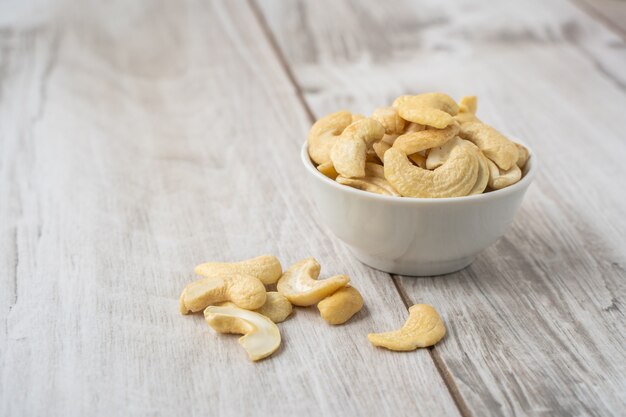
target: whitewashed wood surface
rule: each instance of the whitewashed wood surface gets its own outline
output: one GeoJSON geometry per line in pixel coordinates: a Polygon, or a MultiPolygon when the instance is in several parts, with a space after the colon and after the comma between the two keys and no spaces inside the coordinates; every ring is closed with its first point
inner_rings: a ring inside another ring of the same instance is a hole
{"type": "Polygon", "coordinates": [[[589,9],[570,2],[464,0],[449,4],[433,0],[373,2],[186,1],[146,0],[131,2],[10,1],[0,4],[0,318],[0,416],[171,416],[321,416],[623,415],[626,408],[626,318],[626,219],[626,144],[623,123],[626,106],[626,43],[589,9]],[[366,113],[401,93],[442,89],[456,96],[478,93],[480,117],[533,146],[542,167],[510,232],[466,270],[443,278],[392,277],[358,263],[316,218],[313,197],[308,195],[297,153],[313,118],[343,107],[366,113]],[[346,326],[327,327],[314,309],[300,309],[281,327],[284,347],[270,359],[251,364],[233,337],[213,335],[200,316],[180,317],[176,298],[197,263],[207,260],[236,260],[263,253],[275,253],[285,265],[312,254],[322,263],[322,274],[347,273],[364,295],[367,308],[346,326]],[[372,348],[365,337],[369,331],[394,327],[403,322],[407,303],[428,302],[438,307],[448,326],[448,337],[433,349],[400,354],[372,348]]]}

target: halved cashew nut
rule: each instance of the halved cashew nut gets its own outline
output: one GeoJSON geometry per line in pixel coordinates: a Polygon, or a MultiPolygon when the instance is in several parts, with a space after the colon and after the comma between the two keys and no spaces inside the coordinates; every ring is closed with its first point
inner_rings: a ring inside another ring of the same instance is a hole
{"type": "Polygon", "coordinates": [[[292,312],[292,305],[285,296],[277,292],[271,291],[273,292],[267,292],[267,298],[265,304],[261,308],[254,310],[254,311],[267,317],[275,323],[283,322],[292,312]]]}
{"type": "Polygon", "coordinates": [[[529,153],[528,149],[524,146],[518,143],[514,142],[516,146],[518,149],[518,159],[516,163],[517,165],[520,169],[524,168],[525,165],[529,157],[529,153]]]}
{"type": "Polygon", "coordinates": [[[341,176],[349,178],[356,178],[365,176],[364,170],[367,154],[367,148],[369,143],[370,144],[383,138],[384,132],[384,127],[378,122],[372,119],[366,118],[357,121],[346,127],[341,135],[336,141],[330,152],[330,157],[336,170],[341,176]]]}
{"type": "Polygon", "coordinates": [[[225,301],[231,301],[238,306],[245,309],[253,310],[261,307],[266,302],[266,291],[262,282],[258,279],[251,275],[233,274],[224,274],[226,275],[208,277],[188,284],[181,293],[179,307],[182,314],[201,311],[208,306],[225,301]]]}
{"type": "Polygon", "coordinates": [[[322,164],[318,165],[317,169],[323,174],[329,178],[333,180],[335,180],[338,175],[338,174],[335,169],[333,164],[330,160],[322,164]]]}
{"type": "Polygon", "coordinates": [[[315,122],[311,128],[307,139],[308,145],[308,153],[312,160],[317,164],[322,164],[330,160],[330,152],[337,139],[348,125],[352,124],[353,115],[347,111],[343,110],[328,115],[315,122]]]}
{"type": "Polygon", "coordinates": [[[485,124],[476,122],[469,122],[461,125],[459,136],[476,144],[486,157],[493,161],[503,170],[508,170],[518,161],[519,153],[517,146],[494,128],[485,124]]]}
{"type": "Polygon", "coordinates": [[[371,118],[377,121],[385,128],[385,133],[389,135],[402,133],[405,127],[406,121],[400,117],[396,108],[392,107],[382,107],[374,110],[371,118]]]}
{"type": "Polygon", "coordinates": [[[280,262],[275,256],[267,255],[263,255],[243,261],[230,263],[218,262],[209,262],[198,265],[194,270],[195,273],[206,277],[218,277],[231,274],[237,274],[250,275],[259,279],[265,285],[276,283],[282,274],[282,268],[280,262]]]}
{"type": "Polygon", "coordinates": [[[461,146],[453,148],[447,161],[440,167],[432,171],[423,169],[413,165],[402,151],[393,147],[387,151],[385,155],[384,168],[385,176],[391,185],[402,195],[408,197],[440,198],[462,196],[467,195],[472,189],[477,179],[479,166],[478,157],[467,147],[461,146]]]}
{"type": "Polygon", "coordinates": [[[402,150],[407,155],[413,154],[428,149],[442,145],[457,135],[459,131],[459,124],[453,121],[449,126],[443,129],[429,129],[405,134],[397,138],[392,147],[402,150]]]}
{"type": "Polygon", "coordinates": [[[362,296],[354,287],[346,286],[328,297],[319,302],[317,306],[323,319],[330,324],[335,325],[342,324],[346,322],[363,308],[364,302],[362,296]]]}
{"type": "Polygon", "coordinates": [[[330,295],[339,289],[347,285],[349,281],[349,277],[345,275],[339,275],[323,280],[316,280],[320,272],[320,265],[314,258],[310,257],[300,261],[291,266],[283,275],[278,282],[277,286],[277,290],[286,297],[293,304],[299,306],[309,306],[315,304],[324,298],[330,295]]]}
{"type": "Polygon", "coordinates": [[[401,329],[385,333],[380,333],[376,334],[372,333],[368,334],[368,340],[375,346],[381,347],[396,351],[410,351],[420,348],[431,346],[437,343],[445,336],[446,330],[443,321],[437,312],[432,306],[424,304],[419,304],[409,307],[409,317],[401,329]]]}
{"type": "Polygon", "coordinates": [[[492,160],[487,160],[488,165],[490,174],[489,183],[490,187],[495,190],[507,187],[517,182],[521,179],[522,174],[521,170],[518,165],[514,164],[509,170],[504,171],[498,168],[498,167],[492,160]]]}
{"type": "Polygon", "coordinates": [[[224,305],[222,306],[209,306],[204,311],[205,320],[217,333],[228,333],[243,334],[239,341],[249,356],[251,360],[256,361],[264,358],[270,355],[279,348],[281,341],[280,331],[274,322],[265,316],[256,312],[250,311],[230,305],[224,305]]]}
{"type": "Polygon", "coordinates": [[[393,106],[397,108],[400,117],[408,121],[437,128],[442,129],[454,122],[453,116],[457,114],[459,109],[457,104],[449,95],[442,93],[425,93],[413,96],[403,96],[399,97],[394,101],[393,106]]]}

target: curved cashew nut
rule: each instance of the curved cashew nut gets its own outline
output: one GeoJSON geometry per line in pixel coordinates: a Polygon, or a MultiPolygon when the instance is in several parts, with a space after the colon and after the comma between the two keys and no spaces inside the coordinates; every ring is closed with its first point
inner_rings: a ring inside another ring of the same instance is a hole
{"type": "Polygon", "coordinates": [[[335,180],[338,175],[331,161],[330,160],[326,162],[317,166],[317,169],[323,174],[329,178],[333,180],[335,180]]]}
{"type": "Polygon", "coordinates": [[[514,164],[509,170],[504,171],[498,168],[498,167],[492,160],[487,160],[488,165],[490,174],[489,183],[490,187],[495,190],[507,187],[517,182],[521,179],[522,174],[521,170],[518,165],[514,164]]]}
{"type": "Polygon", "coordinates": [[[459,110],[457,103],[449,96],[443,93],[425,93],[413,96],[402,96],[397,98],[392,105],[398,109],[400,117],[408,121],[437,128],[442,129],[451,124],[454,120],[453,116],[457,114],[459,110]]]}
{"type": "Polygon", "coordinates": [[[281,341],[280,331],[274,322],[263,315],[256,312],[250,311],[230,305],[224,305],[222,306],[209,306],[204,311],[205,320],[213,329],[219,333],[228,333],[245,334],[239,340],[239,342],[247,352],[251,360],[256,361],[264,358],[270,355],[279,348],[281,341]]]}
{"type": "Polygon", "coordinates": [[[433,171],[427,170],[414,166],[403,152],[393,147],[385,153],[384,170],[385,176],[389,182],[402,196],[432,198],[454,197],[467,195],[472,189],[477,180],[478,172],[478,158],[467,146],[453,148],[447,161],[440,167],[433,171]]]}
{"type": "Polygon", "coordinates": [[[396,108],[392,107],[382,107],[374,110],[371,118],[377,121],[385,128],[385,133],[389,135],[398,134],[402,133],[405,127],[406,121],[400,117],[396,108]]]}
{"type": "Polygon", "coordinates": [[[238,262],[227,263],[219,262],[209,262],[198,265],[194,270],[195,273],[206,277],[217,277],[230,274],[237,274],[250,275],[257,278],[266,285],[276,283],[282,274],[282,268],[280,262],[275,256],[267,255],[263,255],[257,257],[238,262]]]}
{"type": "Polygon", "coordinates": [[[384,129],[382,125],[373,119],[365,118],[352,123],[347,127],[336,141],[330,152],[330,157],[336,170],[342,177],[353,178],[363,177],[365,173],[364,169],[367,155],[367,145],[382,138],[384,134],[384,129]]]}
{"type": "Polygon", "coordinates": [[[210,305],[226,301],[231,301],[241,308],[253,310],[261,307],[266,302],[266,291],[262,282],[258,279],[251,275],[233,274],[208,277],[188,284],[181,293],[179,306],[181,314],[187,314],[191,312],[198,312],[210,305]]]}
{"type": "Polygon", "coordinates": [[[471,142],[464,140],[457,136],[442,146],[431,149],[426,160],[426,168],[431,170],[439,167],[445,163],[453,149],[458,146],[468,146],[474,152],[478,159],[479,164],[479,168],[476,182],[468,194],[469,195],[479,194],[483,192],[487,186],[490,176],[490,172],[488,164],[488,160],[476,146],[471,142]]]}
{"type": "Polygon", "coordinates": [[[353,115],[347,111],[343,110],[328,115],[315,122],[311,128],[307,139],[309,156],[317,164],[322,164],[330,160],[330,151],[336,140],[346,127],[352,123],[353,115]]]}
{"type": "Polygon", "coordinates": [[[516,162],[517,166],[521,169],[524,168],[525,165],[529,157],[529,153],[528,149],[524,146],[518,143],[514,142],[516,146],[518,149],[518,159],[516,162]]]}
{"type": "Polygon", "coordinates": [[[431,346],[437,343],[445,336],[446,330],[443,321],[437,312],[432,306],[424,304],[419,304],[409,307],[409,317],[401,329],[385,333],[380,333],[376,334],[372,333],[368,334],[368,340],[375,346],[383,347],[395,351],[410,351],[420,348],[431,346]]]}
{"type": "Polygon", "coordinates": [[[254,310],[254,311],[267,317],[275,323],[283,322],[292,312],[292,305],[285,296],[277,292],[272,291],[267,293],[267,298],[265,304],[261,308],[254,310]]]}
{"type": "Polygon", "coordinates": [[[385,195],[401,196],[391,185],[386,179],[384,175],[384,167],[381,165],[373,163],[366,163],[365,170],[366,177],[355,179],[351,179],[340,176],[336,177],[336,181],[341,184],[362,190],[385,195]]]}
{"type": "Polygon", "coordinates": [[[328,297],[319,302],[317,306],[323,319],[330,324],[335,325],[342,324],[346,322],[363,308],[364,302],[362,296],[354,287],[346,286],[328,297]]]}
{"type": "Polygon", "coordinates": [[[459,131],[459,124],[454,121],[447,127],[443,129],[429,129],[402,135],[395,140],[393,147],[401,150],[408,155],[413,154],[428,149],[442,145],[457,135],[459,131]]]}
{"type": "Polygon", "coordinates": [[[277,290],[286,297],[293,304],[299,306],[309,306],[318,302],[348,284],[350,278],[345,275],[339,275],[323,280],[316,280],[320,272],[320,265],[314,258],[310,257],[300,261],[291,266],[282,276],[277,285],[277,290]]]}
{"type": "Polygon", "coordinates": [[[517,162],[519,154],[517,146],[494,128],[485,124],[476,122],[469,122],[461,125],[459,136],[476,144],[486,157],[493,161],[503,170],[508,170],[517,162]]]}

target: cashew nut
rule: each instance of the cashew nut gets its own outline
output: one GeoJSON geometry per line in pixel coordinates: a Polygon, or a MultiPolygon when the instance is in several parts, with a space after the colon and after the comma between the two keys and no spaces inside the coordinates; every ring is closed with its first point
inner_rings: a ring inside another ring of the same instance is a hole
{"type": "Polygon", "coordinates": [[[270,355],[279,348],[281,341],[280,331],[274,322],[265,316],[256,312],[250,311],[230,305],[224,305],[222,306],[209,306],[204,311],[205,320],[217,333],[230,333],[243,334],[239,341],[248,354],[251,360],[256,361],[264,358],[270,355]]]}
{"type": "Polygon", "coordinates": [[[372,115],[372,119],[377,121],[385,128],[385,133],[390,135],[402,133],[405,127],[406,121],[400,117],[396,108],[392,107],[383,107],[375,109],[372,115]]]}
{"type": "Polygon", "coordinates": [[[382,139],[381,142],[388,144],[391,146],[400,135],[396,134],[392,135],[389,135],[385,134],[382,139]]]}
{"type": "Polygon", "coordinates": [[[477,97],[475,96],[465,96],[461,98],[459,105],[459,113],[467,113],[476,114],[477,108],[477,97]]]}
{"type": "Polygon", "coordinates": [[[368,334],[368,340],[375,346],[383,347],[395,351],[410,351],[420,348],[431,346],[440,341],[445,335],[446,330],[443,321],[437,312],[432,306],[424,304],[419,304],[409,307],[409,317],[403,326],[399,330],[383,333],[376,334],[372,333],[368,334]]]}
{"type": "Polygon", "coordinates": [[[400,117],[408,121],[437,128],[442,129],[454,122],[453,116],[457,114],[459,109],[457,103],[449,96],[443,93],[425,93],[413,96],[403,96],[399,97],[394,101],[393,106],[397,108],[400,117]]]}
{"type": "Polygon", "coordinates": [[[282,276],[278,282],[277,286],[277,290],[286,297],[293,304],[299,306],[309,306],[318,302],[348,284],[350,278],[345,275],[339,275],[323,280],[316,280],[320,272],[320,265],[314,258],[310,257],[300,261],[291,266],[282,276]]]}
{"type": "Polygon", "coordinates": [[[335,169],[333,164],[330,160],[326,162],[317,166],[317,169],[323,174],[329,178],[333,180],[335,180],[338,175],[338,174],[335,169]]]}
{"type": "Polygon", "coordinates": [[[275,323],[283,322],[292,312],[292,305],[285,296],[277,292],[271,291],[273,292],[267,292],[267,298],[265,303],[262,307],[255,310],[254,311],[267,317],[275,323]]]}
{"type": "Polygon", "coordinates": [[[508,170],[504,171],[498,168],[498,166],[492,161],[488,159],[487,161],[489,169],[490,174],[489,183],[489,187],[495,190],[507,187],[517,182],[521,179],[522,173],[520,168],[516,163],[508,170]]]}
{"type": "Polygon", "coordinates": [[[469,122],[461,125],[459,134],[462,138],[470,141],[477,145],[486,157],[493,161],[503,170],[508,170],[517,162],[519,154],[517,146],[494,128],[485,124],[476,122],[469,122]]]}
{"type": "Polygon", "coordinates": [[[378,142],[377,142],[372,145],[375,152],[379,159],[382,161],[384,160],[384,153],[392,146],[383,140],[385,139],[382,140],[378,142]]]}
{"type": "Polygon", "coordinates": [[[426,169],[435,169],[444,164],[453,149],[458,146],[466,146],[470,147],[477,157],[479,164],[479,168],[476,182],[468,194],[469,195],[479,194],[483,192],[487,186],[490,176],[490,172],[488,164],[488,160],[476,146],[471,142],[464,140],[457,136],[442,146],[431,149],[426,160],[426,169]]]}
{"type": "Polygon", "coordinates": [[[211,276],[191,283],[186,286],[181,294],[179,306],[181,314],[187,314],[191,312],[198,312],[210,305],[226,301],[231,301],[238,306],[245,309],[253,310],[261,307],[266,302],[266,291],[262,282],[253,276],[233,273],[220,276],[211,276]]]}
{"type": "Polygon", "coordinates": [[[524,168],[525,165],[529,157],[529,153],[528,149],[524,146],[518,143],[514,143],[518,149],[518,158],[516,163],[517,165],[520,169],[524,168]]]}
{"type": "Polygon", "coordinates": [[[230,263],[214,262],[203,263],[197,266],[194,270],[196,274],[208,277],[216,277],[233,274],[239,274],[250,275],[259,279],[262,283],[267,285],[275,283],[280,277],[282,273],[282,268],[280,262],[275,256],[267,255],[263,255],[243,261],[230,263]]]}
{"type": "Polygon", "coordinates": [[[403,133],[409,133],[421,131],[426,129],[426,125],[424,125],[417,123],[409,122],[411,123],[407,123],[405,130],[403,133]]]}
{"type": "Polygon", "coordinates": [[[340,289],[330,296],[319,302],[317,306],[323,319],[330,324],[337,325],[345,323],[359,311],[361,310],[364,304],[362,296],[354,287],[348,286],[340,289]]]}
{"type": "Polygon", "coordinates": [[[343,110],[328,115],[315,122],[311,128],[307,139],[309,156],[317,164],[322,164],[330,160],[330,152],[336,140],[346,127],[352,123],[353,115],[347,111],[343,110]]]}
{"type": "Polygon", "coordinates": [[[413,165],[402,151],[393,147],[385,153],[384,170],[385,176],[389,182],[402,196],[411,197],[437,198],[463,196],[469,194],[477,180],[479,165],[478,159],[472,150],[464,146],[459,146],[452,150],[446,162],[440,167],[432,171],[423,169],[413,165]]]}
{"type": "Polygon", "coordinates": [[[336,170],[341,176],[349,178],[356,178],[365,176],[364,168],[366,160],[367,148],[368,144],[381,139],[384,134],[384,129],[382,125],[373,119],[365,118],[353,123],[346,127],[341,135],[336,141],[330,152],[330,157],[336,170]]]}
{"type": "Polygon", "coordinates": [[[401,150],[408,155],[416,153],[423,150],[428,149],[442,145],[457,135],[459,131],[459,124],[454,121],[447,127],[442,129],[430,129],[404,134],[396,139],[393,145],[393,147],[401,150]]]}
{"type": "Polygon", "coordinates": [[[416,165],[421,168],[425,169],[427,168],[426,164],[427,158],[420,153],[418,152],[408,155],[408,158],[416,165]]]}
{"type": "Polygon", "coordinates": [[[384,169],[382,165],[367,162],[365,168],[365,177],[357,179],[346,178],[339,176],[335,179],[338,183],[365,191],[386,195],[401,196],[386,179],[384,175],[384,169]]]}

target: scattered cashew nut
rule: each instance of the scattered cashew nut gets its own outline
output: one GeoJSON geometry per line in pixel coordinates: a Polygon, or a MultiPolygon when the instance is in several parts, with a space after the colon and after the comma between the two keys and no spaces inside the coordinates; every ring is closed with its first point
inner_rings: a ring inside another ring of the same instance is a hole
{"type": "Polygon", "coordinates": [[[285,296],[277,292],[272,291],[267,293],[266,303],[262,307],[255,310],[254,311],[267,317],[275,323],[283,322],[292,312],[292,305],[285,296]]]}
{"type": "Polygon", "coordinates": [[[245,309],[253,310],[261,307],[266,302],[266,291],[262,282],[253,276],[233,273],[220,276],[211,276],[188,284],[181,293],[179,303],[180,313],[185,314],[201,311],[208,306],[225,301],[231,301],[238,306],[245,309]]]}
{"type": "Polygon", "coordinates": [[[363,298],[356,288],[351,286],[347,286],[340,289],[333,294],[319,302],[317,306],[323,319],[330,324],[337,325],[345,323],[359,311],[361,310],[364,304],[363,298]]]}
{"type": "Polygon", "coordinates": [[[368,334],[368,340],[375,346],[381,347],[396,351],[410,351],[420,348],[431,346],[437,343],[445,336],[446,330],[443,321],[437,312],[432,306],[424,304],[418,304],[409,307],[409,317],[403,326],[398,330],[379,334],[372,333],[368,334]]]}
{"type": "Polygon", "coordinates": [[[217,333],[230,333],[243,334],[239,341],[248,354],[251,360],[256,361],[264,358],[272,354],[279,348],[281,341],[280,331],[274,322],[267,317],[261,314],[231,305],[224,305],[220,306],[209,306],[204,311],[205,320],[217,333]]]}
{"type": "Polygon", "coordinates": [[[198,265],[194,270],[195,273],[206,277],[217,277],[232,274],[239,274],[250,275],[257,278],[265,285],[276,283],[282,274],[282,268],[280,262],[275,256],[267,255],[262,255],[257,257],[237,262],[228,263],[220,262],[209,262],[198,265]]]}
{"type": "Polygon", "coordinates": [[[284,273],[278,282],[277,286],[277,290],[286,297],[293,304],[297,306],[309,306],[315,304],[324,298],[330,295],[339,289],[347,285],[349,281],[349,277],[345,275],[338,275],[322,280],[316,280],[320,272],[320,265],[314,258],[309,257],[294,264],[284,273]]]}

